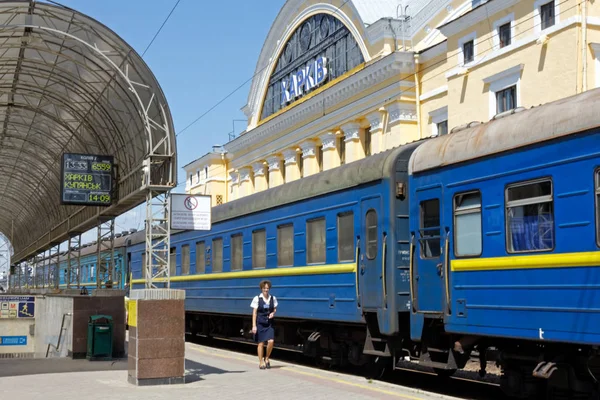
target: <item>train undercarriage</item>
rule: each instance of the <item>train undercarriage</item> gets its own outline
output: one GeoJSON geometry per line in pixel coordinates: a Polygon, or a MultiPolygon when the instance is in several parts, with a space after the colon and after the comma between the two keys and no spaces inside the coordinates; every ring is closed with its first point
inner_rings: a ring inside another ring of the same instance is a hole
{"type": "MultiPolygon", "coordinates": [[[[484,377],[490,361],[501,369],[500,384],[502,389],[509,397],[523,399],[572,400],[600,400],[600,386],[596,377],[600,377],[600,351],[596,348],[580,347],[563,344],[543,345],[533,342],[529,342],[455,335],[444,332],[442,324],[433,323],[424,330],[423,341],[419,343],[410,341],[407,336],[385,337],[379,334],[375,324],[366,315],[366,324],[349,324],[293,319],[278,319],[275,325],[275,347],[300,353],[314,360],[315,364],[322,368],[353,366],[358,368],[365,377],[378,378],[387,370],[392,370],[407,363],[414,363],[431,368],[442,378],[448,377],[475,360],[479,362],[479,376],[484,377]]],[[[196,313],[186,313],[186,333],[193,336],[197,335],[252,343],[251,316],[196,313]]]]}

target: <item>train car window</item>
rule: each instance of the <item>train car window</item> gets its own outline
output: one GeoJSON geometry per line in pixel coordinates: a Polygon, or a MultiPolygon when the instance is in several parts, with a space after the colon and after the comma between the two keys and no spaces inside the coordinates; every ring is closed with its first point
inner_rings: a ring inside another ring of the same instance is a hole
{"type": "Polygon", "coordinates": [[[595,202],[596,212],[596,235],[597,243],[600,247],[600,169],[599,169],[595,171],[595,196],[596,200],[595,202]]]}
{"type": "Polygon", "coordinates": [[[181,275],[189,275],[190,271],[190,246],[188,245],[183,245],[182,248],[182,260],[181,271],[181,275]]]}
{"type": "Polygon", "coordinates": [[[306,225],[307,239],[307,264],[325,263],[326,259],[326,247],[325,224],[325,218],[319,218],[319,219],[307,221],[306,225]]]}
{"type": "Polygon", "coordinates": [[[243,235],[241,234],[231,235],[231,271],[239,270],[243,270],[243,235]]]}
{"type": "Polygon", "coordinates": [[[419,240],[420,242],[421,258],[437,258],[441,256],[440,239],[440,210],[439,199],[431,199],[420,203],[421,212],[420,229],[421,238],[419,240]]]}
{"type": "Polygon", "coordinates": [[[252,268],[257,269],[266,268],[266,232],[263,228],[262,230],[257,230],[252,233],[252,268]]]}
{"type": "Polygon", "coordinates": [[[222,272],[223,268],[223,238],[212,239],[212,272],[222,272]]]}
{"type": "Polygon", "coordinates": [[[373,260],[377,257],[378,247],[378,237],[377,232],[378,228],[377,213],[374,209],[367,210],[365,221],[366,219],[366,255],[369,260],[373,260]]]}
{"type": "Polygon", "coordinates": [[[507,247],[508,252],[529,252],[550,250],[554,248],[554,222],[552,181],[547,179],[509,185],[506,190],[506,213],[507,247]]]}
{"type": "Polygon", "coordinates": [[[482,252],[482,225],[481,202],[481,195],[478,191],[469,193],[457,194],[454,199],[454,215],[455,220],[454,239],[454,248],[456,256],[480,256],[482,252]]]}
{"type": "Polygon", "coordinates": [[[141,273],[142,279],[145,279],[146,277],[146,267],[145,269],[146,263],[146,253],[144,253],[142,254],[141,267],[141,273]]]}
{"type": "Polygon", "coordinates": [[[354,241],[354,217],[353,212],[348,212],[337,215],[338,248],[338,262],[343,262],[354,261],[355,256],[354,241]]]}
{"type": "Polygon", "coordinates": [[[205,273],[206,263],[205,255],[206,249],[205,242],[197,242],[196,245],[196,274],[205,273]]]}
{"type": "Polygon", "coordinates": [[[279,225],[277,235],[277,242],[278,250],[277,254],[278,266],[293,266],[294,260],[294,233],[293,224],[288,225],[280,226],[279,225]]]}
{"type": "Polygon", "coordinates": [[[177,248],[174,247],[170,248],[169,259],[169,266],[170,276],[176,276],[176,249],[177,248]]]}

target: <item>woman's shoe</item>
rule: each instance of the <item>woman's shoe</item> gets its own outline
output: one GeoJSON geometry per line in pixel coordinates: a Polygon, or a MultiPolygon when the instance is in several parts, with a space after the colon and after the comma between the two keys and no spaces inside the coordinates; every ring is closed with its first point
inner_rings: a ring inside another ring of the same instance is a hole
{"type": "Polygon", "coordinates": [[[259,364],[259,369],[261,369],[261,370],[266,368],[266,366],[261,364],[260,366],[259,364]]]}
{"type": "Polygon", "coordinates": [[[267,361],[266,364],[266,368],[268,369],[272,368],[270,366],[270,361],[267,361]]]}

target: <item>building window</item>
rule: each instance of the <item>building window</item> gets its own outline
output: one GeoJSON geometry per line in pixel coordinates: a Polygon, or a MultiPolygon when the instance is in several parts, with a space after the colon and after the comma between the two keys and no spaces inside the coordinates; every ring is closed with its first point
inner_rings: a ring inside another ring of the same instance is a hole
{"type": "Polygon", "coordinates": [[[190,174],[189,179],[189,184],[192,185],[193,183],[193,174],[190,174]]]}
{"type": "Polygon", "coordinates": [[[338,262],[349,262],[354,261],[355,256],[354,239],[354,217],[353,212],[346,212],[348,213],[339,214],[337,217],[338,247],[338,262]]]}
{"type": "Polygon", "coordinates": [[[175,276],[176,274],[176,249],[177,248],[174,247],[170,248],[169,259],[169,270],[170,276],[175,276]]]}
{"type": "Polygon", "coordinates": [[[290,225],[278,226],[277,239],[278,253],[277,251],[278,266],[293,266],[294,262],[294,235],[293,224],[288,224],[290,225]]]}
{"type": "Polygon", "coordinates": [[[345,137],[343,136],[341,136],[338,141],[338,150],[340,161],[340,165],[344,165],[345,163],[345,137]]]}
{"type": "Polygon", "coordinates": [[[223,268],[223,238],[212,239],[212,272],[222,272],[223,268]]]}
{"type": "Polygon", "coordinates": [[[196,245],[196,272],[197,274],[201,273],[205,273],[206,260],[205,257],[205,242],[197,242],[196,245]]]}
{"type": "Polygon", "coordinates": [[[205,179],[208,179],[209,177],[209,168],[210,167],[206,166],[205,165],[204,170],[205,179]]]}
{"type": "Polygon", "coordinates": [[[369,128],[365,128],[364,133],[364,144],[365,156],[369,156],[372,155],[372,136],[371,129],[369,128]]]}
{"type": "Polygon", "coordinates": [[[516,100],[516,86],[512,86],[510,87],[496,92],[496,113],[498,114],[506,111],[511,110],[517,107],[516,100]]]}
{"type": "Polygon", "coordinates": [[[511,43],[511,23],[509,22],[503,25],[502,25],[498,28],[499,44],[500,48],[502,48],[510,45],[511,43]]]}
{"type": "Polygon", "coordinates": [[[303,177],[303,164],[304,160],[303,155],[302,153],[298,154],[297,155],[297,161],[299,172],[300,177],[303,177]]]}
{"type": "Polygon", "coordinates": [[[378,234],[377,236],[378,226],[377,213],[373,208],[367,211],[365,218],[366,232],[365,231],[366,243],[366,255],[369,260],[373,260],[377,257],[378,249],[378,234]]]}
{"type": "Polygon", "coordinates": [[[321,145],[317,147],[317,160],[318,162],[319,172],[322,172],[323,170],[323,146],[321,145]]]}
{"type": "Polygon", "coordinates": [[[266,232],[263,228],[262,230],[254,231],[252,235],[252,268],[255,269],[266,268],[266,232]]]}
{"type": "Polygon", "coordinates": [[[231,235],[231,271],[238,270],[243,270],[243,235],[241,234],[231,235]]]}
{"type": "Polygon", "coordinates": [[[440,244],[440,215],[439,198],[420,202],[420,213],[421,217],[420,224],[420,237],[421,258],[439,258],[441,253],[440,244]]]}
{"type": "Polygon", "coordinates": [[[516,184],[508,187],[506,191],[506,210],[507,250],[512,253],[550,250],[554,248],[554,226],[552,181],[548,179],[516,184]]]}
{"type": "Polygon", "coordinates": [[[463,45],[463,63],[466,64],[473,61],[474,59],[474,42],[475,41],[471,40],[466,42],[463,45]]]}
{"type": "Polygon", "coordinates": [[[543,30],[552,26],[555,24],[555,1],[551,1],[545,4],[540,7],[541,29],[543,30]]]}
{"type": "Polygon", "coordinates": [[[446,120],[443,121],[436,124],[437,132],[437,134],[438,136],[445,135],[448,133],[448,121],[446,120]]]}
{"type": "Polygon", "coordinates": [[[596,200],[595,204],[596,210],[596,237],[598,245],[600,246],[600,169],[598,169],[595,173],[595,188],[596,196],[595,194],[596,200]]]}
{"type": "Polygon", "coordinates": [[[308,221],[306,224],[307,240],[307,264],[325,263],[326,259],[326,242],[325,218],[320,218],[320,219],[308,221]]]}
{"type": "Polygon", "coordinates": [[[349,29],[338,19],[331,15],[321,13],[310,17],[301,23],[290,37],[276,61],[275,67],[270,77],[267,91],[261,113],[261,119],[266,118],[311,92],[315,90],[318,85],[322,85],[344,74],[365,61],[359,46],[349,29]],[[323,56],[326,61],[326,73],[321,65],[315,67],[317,60],[323,60],[323,56]],[[311,73],[310,77],[305,75],[311,73]]]}
{"type": "Polygon", "coordinates": [[[189,275],[190,271],[190,246],[188,245],[183,245],[182,248],[182,258],[181,275],[189,275]]]}
{"type": "Polygon", "coordinates": [[[200,181],[200,170],[197,170],[196,176],[196,180],[198,184],[200,181]]]}
{"type": "Polygon", "coordinates": [[[481,194],[478,192],[473,192],[456,195],[454,199],[455,231],[455,252],[456,256],[479,256],[482,252],[482,232],[481,209],[481,194]]]}

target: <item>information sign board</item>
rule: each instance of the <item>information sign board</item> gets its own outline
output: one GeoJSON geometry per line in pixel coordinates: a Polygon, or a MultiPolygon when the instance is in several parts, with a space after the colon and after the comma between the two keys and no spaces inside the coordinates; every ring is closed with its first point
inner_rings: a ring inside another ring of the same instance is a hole
{"type": "Polygon", "coordinates": [[[64,153],[62,157],[61,174],[61,204],[83,205],[96,206],[110,206],[113,201],[113,181],[114,157],[110,156],[68,153],[64,153]]]}
{"type": "Polygon", "coordinates": [[[0,346],[26,346],[27,344],[27,336],[0,336],[0,346]]]}
{"type": "Polygon", "coordinates": [[[178,230],[211,230],[211,196],[206,195],[171,194],[171,229],[178,230]]]}
{"type": "Polygon", "coordinates": [[[0,319],[16,319],[35,318],[35,297],[31,296],[0,296],[0,319]]]}

